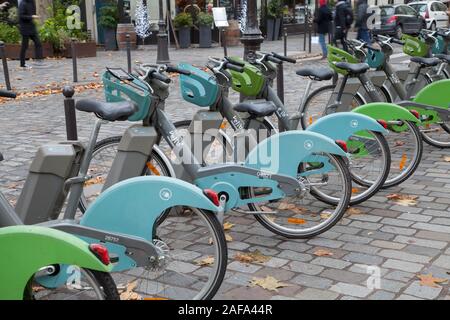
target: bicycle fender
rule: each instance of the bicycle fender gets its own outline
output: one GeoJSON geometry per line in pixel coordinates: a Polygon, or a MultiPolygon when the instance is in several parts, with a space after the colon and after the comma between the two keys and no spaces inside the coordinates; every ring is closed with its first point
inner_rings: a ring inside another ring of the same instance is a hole
{"type": "Polygon", "coordinates": [[[414,102],[426,105],[430,105],[448,110],[450,105],[450,100],[447,94],[443,94],[446,92],[448,93],[450,90],[450,79],[443,79],[445,80],[440,80],[427,85],[420,90],[416,95],[413,100],[414,102]]]}
{"type": "Polygon", "coordinates": [[[111,271],[112,266],[106,266],[90,251],[86,242],[72,235],[58,230],[36,226],[13,226],[0,229],[0,300],[7,299],[23,299],[23,293],[28,281],[40,268],[54,264],[65,264],[107,272],[111,271]]]}
{"type": "Polygon", "coordinates": [[[375,102],[376,103],[371,103],[355,108],[352,112],[363,114],[372,118],[376,120],[383,120],[387,121],[396,120],[403,120],[412,122],[416,123],[420,123],[420,120],[415,117],[412,113],[405,108],[399,106],[391,103],[387,103],[375,102]]]}
{"type": "Polygon", "coordinates": [[[161,213],[167,209],[177,206],[188,206],[217,212],[219,208],[216,206],[204,195],[202,190],[191,184],[178,179],[160,176],[146,176],[142,177],[137,177],[125,180],[114,185],[101,194],[93,204],[88,209],[81,220],[80,224],[94,228],[114,232],[131,235],[152,241],[153,237],[153,227],[155,222],[161,213]]]}
{"type": "Polygon", "coordinates": [[[334,154],[345,157],[348,156],[333,140],[321,134],[310,131],[300,131],[294,130],[275,134],[259,143],[248,155],[245,162],[246,166],[260,170],[267,171],[274,173],[287,175],[293,177],[297,177],[298,169],[299,164],[306,161],[311,156],[318,153],[325,153],[334,154]]]}
{"type": "Polygon", "coordinates": [[[334,140],[341,140],[346,141],[357,132],[370,130],[386,134],[389,132],[374,119],[368,116],[354,112],[339,112],[322,117],[305,130],[322,134],[334,140]]]}

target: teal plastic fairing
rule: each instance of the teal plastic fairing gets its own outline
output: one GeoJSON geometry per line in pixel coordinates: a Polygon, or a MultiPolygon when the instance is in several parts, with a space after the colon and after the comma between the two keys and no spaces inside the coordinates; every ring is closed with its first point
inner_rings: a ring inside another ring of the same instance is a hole
{"type": "Polygon", "coordinates": [[[432,48],[432,52],[433,54],[437,54],[444,53],[445,51],[445,42],[442,36],[437,36],[436,39],[437,39],[434,44],[432,48]]]}
{"type": "Polygon", "coordinates": [[[137,78],[132,81],[122,81],[111,75],[110,71],[106,71],[103,75],[102,79],[104,86],[104,90],[106,101],[111,102],[117,102],[127,100],[133,101],[139,110],[128,118],[129,121],[140,121],[146,118],[152,105],[152,98],[145,84],[137,78]]]}
{"type": "Polygon", "coordinates": [[[370,49],[369,48],[366,57],[366,61],[365,61],[371,68],[375,68],[375,69],[380,67],[384,64],[385,58],[385,56],[383,52],[379,51],[374,51],[370,49]]]}
{"type": "Polygon", "coordinates": [[[179,68],[192,72],[190,75],[180,75],[180,87],[183,99],[200,107],[208,107],[214,105],[217,101],[219,94],[219,87],[215,78],[215,77],[208,73],[187,63],[179,63],[179,68]]]}

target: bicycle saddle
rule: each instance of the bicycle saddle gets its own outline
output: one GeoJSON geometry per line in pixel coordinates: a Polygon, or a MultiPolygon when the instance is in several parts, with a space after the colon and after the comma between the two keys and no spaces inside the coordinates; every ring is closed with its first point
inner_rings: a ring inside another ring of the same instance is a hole
{"type": "Polygon", "coordinates": [[[240,112],[244,112],[248,113],[252,116],[257,117],[263,117],[272,115],[277,109],[277,107],[270,101],[262,100],[259,100],[255,101],[248,101],[236,104],[233,108],[237,111],[240,112]]]}
{"type": "Polygon", "coordinates": [[[322,81],[323,80],[329,80],[333,77],[334,73],[334,72],[331,68],[323,67],[302,67],[296,71],[296,74],[300,76],[309,77],[313,79],[314,80],[322,81]]]}
{"type": "Polygon", "coordinates": [[[435,54],[434,56],[442,61],[449,63],[450,63],[450,55],[448,54],[435,54]]]}
{"type": "Polygon", "coordinates": [[[346,70],[347,71],[351,74],[356,75],[364,73],[371,68],[369,66],[367,63],[352,63],[342,62],[338,62],[335,64],[337,68],[346,70]]]}
{"type": "Polygon", "coordinates": [[[416,57],[412,57],[410,60],[413,62],[420,64],[423,67],[429,67],[438,65],[440,62],[441,61],[437,58],[430,58],[416,57]]]}
{"type": "Polygon", "coordinates": [[[0,152],[0,162],[4,160],[3,154],[0,152]]]}
{"type": "Polygon", "coordinates": [[[101,118],[101,119],[113,122],[114,121],[125,121],[138,110],[137,106],[133,103],[129,101],[125,101],[110,103],[102,102],[94,100],[88,99],[81,99],[76,102],[76,109],[80,111],[95,113],[97,117],[101,118]]]}

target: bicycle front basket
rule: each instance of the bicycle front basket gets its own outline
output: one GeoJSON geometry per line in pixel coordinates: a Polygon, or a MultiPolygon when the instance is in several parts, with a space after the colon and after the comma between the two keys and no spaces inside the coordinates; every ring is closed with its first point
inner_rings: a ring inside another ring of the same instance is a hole
{"type": "Polygon", "coordinates": [[[104,86],[105,97],[107,102],[116,102],[128,100],[134,102],[139,110],[128,118],[129,121],[138,121],[142,120],[148,116],[152,103],[152,99],[149,91],[145,84],[140,80],[134,77],[131,77],[127,79],[121,79],[113,75],[109,69],[103,75],[102,79],[104,86]]]}
{"type": "Polygon", "coordinates": [[[428,53],[429,46],[421,39],[418,37],[410,36],[412,35],[403,34],[402,37],[402,41],[404,42],[403,51],[406,54],[411,56],[422,57],[426,57],[428,53]]]}
{"type": "Polygon", "coordinates": [[[385,56],[383,52],[379,51],[374,51],[370,49],[368,49],[366,60],[365,62],[372,68],[376,69],[382,66],[385,60],[385,56]]]}
{"type": "Polygon", "coordinates": [[[348,73],[347,71],[336,67],[335,63],[342,62],[354,63],[358,63],[360,62],[356,57],[345,51],[331,45],[327,45],[328,52],[328,56],[327,54],[329,66],[333,69],[338,73],[345,75],[348,73]]]}

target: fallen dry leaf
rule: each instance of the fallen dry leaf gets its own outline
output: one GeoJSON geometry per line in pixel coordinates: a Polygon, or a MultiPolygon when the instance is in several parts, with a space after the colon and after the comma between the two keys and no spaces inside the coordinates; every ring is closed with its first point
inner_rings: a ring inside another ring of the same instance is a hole
{"type": "Polygon", "coordinates": [[[395,146],[402,146],[406,143],[405,142],[400,140],[396,140],[395,142],[395,146]]]}
{"type": "Polygon", "coordinates": [[[286,202],[281,202],[278,207],[279,210],[290,210],[296,207],[295,204],[291,204],[286,202]]]}
{"type": "Polygon", "coordinates": [[[445,162],[450,162],[450,156],[445,156],[444,159],[445,162]]]}
{"type": "Polygon", "coordinates": [[[288,223],[293,224],[304,224],[307,222],[303,219],[297,218],[288,218],[287,221],[288,223]]]}
{"type": "Polygon", "coordinates": [[[224,230],[226,231],[231,229],[231,228],[235,225],[229,222],[225,222],[223,225],[224,230]]]}
{"type": "Polygon", "coordinates": [[[234,259],[241,262],[246,263],[256,262],[260,263],[264,263],[270,260],[272,258],[262,254],[259,250],[256,250],[252,252],[243,253],[245,252],[237,253],[234,257],[234,259]]]}
{"type": "Polygon", "coordinates": [[[90,179],[86,181],[85,181],[84,185],[87,186],[98,184],[102,184],[105,183],[105,178],[101,176],[97,176],[97,177],[90,179]]]}
{"type": "Polygon", "coordinates": [[[266,276],[266,278],[258,278],[254,277],[250,282],[250,287],[259,286],[264,289],[277,292],[279,288],[291,286],[291,285],[284,283],[281,282],[275,278],[271,276],[266,276]]]}
{"type": "Polygon", "coordinates": [[[323,256],[332,256],[333,254],[333,253],[327,250],[323,249],[320,249],[316,250],[313,254],[320,257],[323,256]]]}
{"type": "Polygon", "coordinates": [[[392,200],[398,204],[404,206],[413,206],[417,204],[417,202],[418,196],[412,195],[405,195],[399,194],[393,193],[395,194],[389,194],[387,197],[386,195],[387,199],[392,200]]]}
{"type": "Polygon", "coordinates": [[[225,238],[227,242],[232,242],[233,240],[234,239],[230,236],[232,235],[226,234],[225,233],[225,238]]]}
{"type": "Polygon", "coordinates": [[[349,215],[358,215],[363,213],[360,209],[353,207],[349,207],[346,212],[349,215]]]}
{"type": "Polygon", "coordinates": [[[126,287],[125,292],[124,290],[121,294],[120,292],[120,299],[123,300],[142,300],[142,297],[138,294],[134,292],[134,290],[137,286],[137,282],[135,281],[133,282],[128,284],[126,287]]]}
{"type": "Polygon", "coordinates": [[[208,257],[195,261],[196,264],[200,266],[208,266],[214,264],[215,259],[213,258],[215,257],[209,256],[208,257]]]}
{"type": "Polygon", "coordinates": [[[447,279],[441,278],[436,278],[430,273],[431,274],[423,275],[417,275],[417,276],[420,280],[420,285],[425,286],[436,288],[440,288],[440,286],[436,283],[444,283],[448,281],[447,279]]]}

